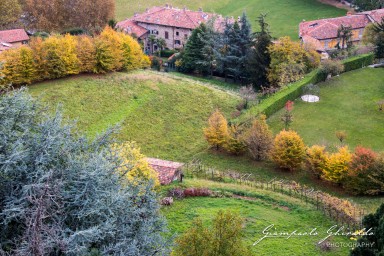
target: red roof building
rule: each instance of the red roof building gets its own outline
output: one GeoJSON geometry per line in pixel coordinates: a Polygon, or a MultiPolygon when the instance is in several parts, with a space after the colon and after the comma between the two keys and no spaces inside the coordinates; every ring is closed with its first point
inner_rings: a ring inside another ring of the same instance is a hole
{"type": "MultiPolygon", "coordinates": [[[[156,44],[153,45],[148,38],[152,35],[158,38],[163,38],[166,42],[166,48],[173,49],[182,48],[185,44],[193,29],[199,26],[200,23],[209,21],[210,19],[215,18],[215,23],[214,25],[217,30],[223,30],[226,21],[227,20],[220,15],[203,12],[201,8],[199,11],[192,11],[185,8],[181,9],[173,7],[169,5],[165,5],[164,7],[155,7],[148,9],[142,13],[136,13],[133,17],[117,23],[117,27],[129,34],[136,36],[140,41],[144,42],[146,53],[152,53],[157,50],[158,50],[156,44]]],[[[229,22],[233,22],[233,19],[227,19],[229,22]]]]}
{"type": "Polygon", "coordinates": [[[0,51],[20,46],[20,45],[28,43],[29,39],[29,37],[24,29],[15,29],[11,30],[8,30],[0,31],[0,51]]]}
{"type": "Polygon", "coordinates": [[[184,164],[182,163],[169,161],[153,158],[146,158],[146,159],[149,164],[158,174],[159,180],[161,185],[166,185],[171,183],[171,182],[180,178],[181,170],[181,169],[184,164]]]}
{"type": "Polygon", "coordinates": [[[299,36],[304,43],[308,43],[314,45],[318,51],[323,52],[333,48],[337,45],[338,41],[337,34],[339,29],[342,25],[347,27],[351,27],[353,32],[352,41],[354,43],[359,43],[363,35],[365,27],[370,23],[379,22],[384,18],[384,9],[380,9],[371,11],[353,14],[348,13],[348,15],[341,17],[308,21],[301,22],[299,26],[299,36]]]}

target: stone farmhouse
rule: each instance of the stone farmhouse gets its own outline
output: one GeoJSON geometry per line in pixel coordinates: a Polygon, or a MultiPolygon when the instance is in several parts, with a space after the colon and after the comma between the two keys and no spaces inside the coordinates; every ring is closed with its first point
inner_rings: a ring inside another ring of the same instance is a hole
{"type": "Polygon", "coordinates": [[[341,17],[308,21],[301,22],[299,26],[299,36],[303,43],[307,43],[311,44],[315,47],[318,52],[325,52],[335,48],[339,42],[339,39],[337,37],[338,30],[341,25],[346,26],[351,26],[353,35],[352,38],[352,44],[358,44],[361,40],[366,26],[371,23],[380,22],[384,16],[384,9],[379,9],[377,10],[369,11],[353,14],[349,13],[345,16],[341,17]]]}
{"type": "Polygon", "coordinates": [[[202,8],[197,11],[192,11],[185,8],[181,9],[173,7],[167,4],[163,7],[155,7],[148,9],[143,13],[135,13],[134,16],[123,21],[117,22],[117,27],[129,34],[133,35],[138,38],[138,40],[144,44],[144,49],[146,53],[152,53],[158,50],[158,46],[150,42],[149,37],[152,35],[158,38],[163,38],[166,43],[166,48],[171,49],[180,49],[184,46],[193,29],[199,26],[199,24],[214,18],[215,22],[214,26],[218,30],[223,30],[225,25],[226,19],[219,15],[203,12],[202,8]]]}
{"type": "Polygon", "coordinates": [[[12,30],[8,30],[0,31],[0,51],[3,51],[12,48],[18,47],[24,44],[27,44],[29,40],[29,37],[24,29],[14,29],[12,30]]]}
{"type": "Polygon", "coordinates": [[[153,169],[157,172],[159,180],[161,185],[167,185],[171,183],[172,181],[180,179],[181,175],[181,168],[182,168],[184,164],[182,163],[169,161],[160,159],[152,158],[146,158],[146,160],[153,169]]]}

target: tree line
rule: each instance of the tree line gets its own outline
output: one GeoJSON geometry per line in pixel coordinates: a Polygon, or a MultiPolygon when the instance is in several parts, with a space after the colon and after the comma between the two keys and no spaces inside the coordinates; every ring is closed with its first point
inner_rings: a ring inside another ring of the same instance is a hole
{"type": "Polygon", "coordinates": [[[42,0],[2,0],[0,3],[0,29],[6,29],[20,27],[25,27],[30,30],[53,32],[59,32],[73,28],[81,28],[90,31],[101,31],[110,20],[114,18],[115,10],[115,0],[72,0],[68,1],[58,0],[52,0],[48,1],[42,0]]]}
{"type": "Polygon", "coordinates": [[[0,75],[3,79],[0,83],[0,88],[9,84],[16,85],[30,84],[39,81],[64,77],[70,75],[82,73],[96,73],[96,74],[122,70],[129,71],[135,69],[147,67],[150,65],[150,60],[142,51],[141,47],[135,39],[124,33],[115,31],[111,28],[107,26],[97,37],[91,37],[86,35],[74,36],[68,34],[64,35],[54,35],[44,39],[37,37],[32,39],[29,45],[25,45],[17,48],[7,50],[0,53],[0,62],[2,62],[0,69],[0,75]]]}

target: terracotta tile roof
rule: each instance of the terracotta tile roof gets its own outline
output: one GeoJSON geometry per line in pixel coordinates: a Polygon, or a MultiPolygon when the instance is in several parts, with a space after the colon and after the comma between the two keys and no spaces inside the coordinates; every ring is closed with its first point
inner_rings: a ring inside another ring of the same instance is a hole
{"type": "Polygon", "coordinates": [[[307,43],[313,46],[314,48],[315,46],[316,51],[322,52],[326,50],[325,49],[320,42],[320,41],[310,36],[306,35],[305,34],[302,38],[303,42],[307,43]]]}
{"type": "MultiPolygon", "coordinates": [[[[143,13],[139,14],[135,14],[133,17],[126,20],[118,23],[117,26],[123,29],[138,30],[138,34],[143,35],[144,31],[148,31],[137,24],[138,22],[150,24],[155,24],[165,26],[184,28],[191,29],[195,29],[200,23],[205,22],[209,20],[214,17],[216,18],[215,23],[215,28],[218,30],[223,30],[224,28],[225,20],[222,16],[210,13],[206,13],[202,11],[192,11],[185,8],[181,9],[171,7],[166,5],[165,7],[155,7],[148,9],[143,13]]],[[[230,22],[233,22],[233,19],[230,19],[230,22]]]]}
{"type": "Polygon", "coordinates": [[[153,158],[146,158],[146,159],[151,167],[158,173],[159,180],[161,185],[165,185],[171,183],[174,179],[178,177],[180,173],[180,169],[184,164],[182,163],[169,161],[153,158]]]}
{"type": "Polygon", "coordinates": [[[337,32],[338,28],[342,25],[347,26],[351,26],[353,30],[366,27],[370,22],[369,18],[365,15],[355,14],[357,15],[350,15],[342,17],[326,19],[310,21],[300,23],[300,37],[307,35],[317,39],[328,39],[337,37],[337,32]]]}
{"type": "Polygon", "coordinates": [[[127,33],[130,34],[134,34],[139,38],[146,34],[149,31],[141,26],[137,25],[137,23],[131,19],[128,19],[117,23],[117,25],[116,26],[122,29],[127,33]]]}
{"type": "Polygon", "coordinates": [[[378,9],[376,10],[375,10],[363,12],[360,14],[364,14],[368,15],[368,18],[372,19],[372,22],[381,22],[381,21],[384,17],[384,9],[378,9]]]}
{"type": "Polygon", "coordinates": [[[8,30],[0,31],[0,41],[8,43],[11,43],[23,41],[27,41],[29,40],[29,36],[27,34],[24,29],[16,29],[12,30],[8,30]]]}

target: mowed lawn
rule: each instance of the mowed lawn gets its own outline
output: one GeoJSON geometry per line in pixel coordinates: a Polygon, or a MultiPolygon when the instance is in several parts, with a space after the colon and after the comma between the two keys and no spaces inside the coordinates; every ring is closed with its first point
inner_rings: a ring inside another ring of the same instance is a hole
{"type": "MultiPolygon", "coordinates": [[[[384,69],[363,68],[359,70],[345,73],[326,82],[319,84],[320,92],[320,101],[317,103],[307,103],[298,98],[294,103],[293,116],[293,121],[291,128],[299,133],[307,145],[321,144],[333,148],[340,145],[335,133],[341,130],[346,131],[347,135],[345,144],[349,145],[352,149],[358,145],[372,148],[377,151],[384,151],[384,111],[379,111],[377,102],[384,99],[384,69]]],[[[280,119],[285,110],[281,110],[269,118],[268,122],[275,133],[279,132],[284,127],[280,119]]]]}
{"type": "Polygon", "coordinates": [[[186,79],[180,80],[167,77],[149,71],[138,71],[131,73],[116,73],[103,76],[80,76],[36,84],[30,87],[31,94],[42,99],[52,107],[62,104],[65,115],[73,119],[77,119],[77,125],[80,130],[85,132],[92,137],[113,125],[120,124],[121,128],[116,138],[122,141],[136,141],[141,148],[143,153],[149,156],[180,161],[187,161],[195,154],[207,148],[202,129],[206,126],[208,117],[216,108],[220,108],[223,112],[229,115],[234,110],[240,98],[235,95],[199,84],[195,80],[186,79]]]}
{"type": "MultiPolygon", "coordinates": [[[[162,208],[162,212],[168,221],[168,228],[176,237],[186,231],[192,224],[193,219],[198,217],[202,219],[205,224],[210,224],[212,219],[219,210],[229,210],[233,211],[240,216],[245,219],[245,235],[244,240],[246,245],[250,246],[255,255],[283,255],[301,255],[348,255],[348,248],[333,248],[328,252],[321,251],[317,245],[318,242],[325,237],[327,230],[335,224],[320,212],[310,205],[306,205],[300,200],[268,191],[258,191],[252,188],[248,188],[233,184],[226,184],[196,180],[185,179],[185,185],[191,187],[201,186],[210,188],[216,190],[243,192],[250,196],[235,198],[220,198],[202,197],[186,198],[182,200],[176,200],[172,206],[162,208]],[[297,229],[297,233],[302,232],[310,232],[312,229],[317,228],[318,235],[314,236],[305,235],[300,237],[291,237],[290,239],[280,238],[266,238],[256,245],[252,244],[263,236],[262,232],[267,226],[274,224],[276,229],[272,229],[271,232],[292,232],[297,229]]],[[[347,237],[332,237],[330,241],[335,242],[351,242],[347,237]]]]}
{"type": "Polygon", "coordinates": [[[342,16],[346,14],[346,10],[339,9],[335,7],[323,4],[315,0],[225,0],[171,0],[167,1],[159,0],[137,1],[123,0],[116,0],[116,19],[119,21],[132,16],[136,12],[143,12],[147,8],[154,6],[163,6],[167,3],[175,7],[182,8],[185,6],[192,10],[198,10],[201,6],[205,12],[214,12],[228,17],[233,16],[238,18],[245,10],[249,19],[252,23],[253,29],[258,29],[256,20],[260,13],[268,13],[267,21],[270,23],[273,36],[278,37],[287,35],[296,41],[298,38],[298,29],[299,23],[303,20],[310,20],[333,17],[342,16]]]}

